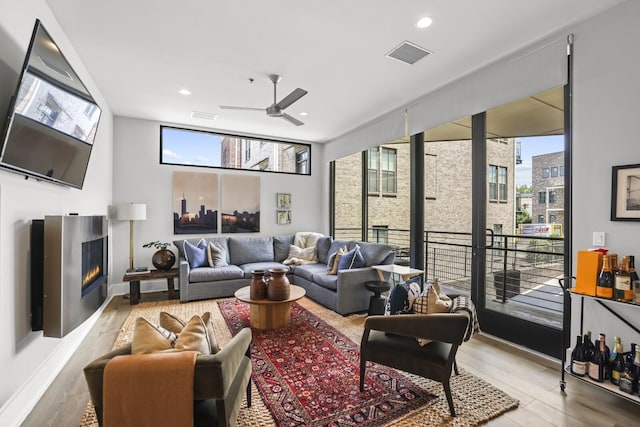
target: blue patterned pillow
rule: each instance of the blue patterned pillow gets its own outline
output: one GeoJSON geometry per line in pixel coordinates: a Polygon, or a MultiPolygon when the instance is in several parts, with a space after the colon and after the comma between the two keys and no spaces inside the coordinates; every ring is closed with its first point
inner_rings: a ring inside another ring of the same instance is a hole
{"type": "Polygon", "coordinates": [[[361,268],[365,266],[365,262],[364,258],[361,253],[359,245],[356,245],[353,249],[344,254],[340,259],[338,267],[338,270],[344,270],[357,268],[361,268]]]}
{"type": "Polygon", "coordinates": [[[195,268],[204,266],[208,266],[207,249],[206,241],[202,238],[197,245],[194,245],[188,241],[184,240],[183,250],[186,258],[189,264],[190,268],[195,268]]]}

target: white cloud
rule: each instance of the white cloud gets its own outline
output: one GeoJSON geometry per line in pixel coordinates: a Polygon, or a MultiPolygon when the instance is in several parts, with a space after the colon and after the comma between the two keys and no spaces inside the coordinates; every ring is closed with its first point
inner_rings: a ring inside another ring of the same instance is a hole
{"type": "Polygon", "coordinates": [[[164,149],[162,155],[163,153],[163,157],[166,157],[175,159],[179,159],[181,158],[178,154],[167,149],[164,149]]]}

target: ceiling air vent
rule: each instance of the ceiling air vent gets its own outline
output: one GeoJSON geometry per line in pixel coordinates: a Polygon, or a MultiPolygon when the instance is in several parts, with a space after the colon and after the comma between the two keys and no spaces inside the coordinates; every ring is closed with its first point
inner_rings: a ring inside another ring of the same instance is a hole
{"type": "Polygon", "coordinates": [[[428,55],[432,53],[431,52],[408,41],[405,41],[390,51],[386,56],[411,65],[428,55]]]}
{"type": "Polygon", "coordinates": [[[216,115],[212,113],[206,112],[202,112],[192,111],[191,113],[191,117],[197,119],[211,120],[215,120],[216,119],[216,115]]]}

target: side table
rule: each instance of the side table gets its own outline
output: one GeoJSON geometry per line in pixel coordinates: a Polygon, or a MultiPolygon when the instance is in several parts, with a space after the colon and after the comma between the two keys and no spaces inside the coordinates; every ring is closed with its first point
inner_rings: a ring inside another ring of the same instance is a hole
{"type": "Polygon", "coordinates": [[[130,290],[130,305],[134,305],[138,304],[140,297],[140,282],[143,281],[154,280],[166,278],[167,279],[168,299],[173,299],[178,298],[174,286],[174,278],[179,276],[179,268],[173,268],[165,271],[157,270],[150,270],[149,272],[141,273],[125,273],[123,277],[123,282],[129,282],[130,290]]]}
{"type": "Polygon", "coordinates": [[[368,315],[380,315],[384,314],[386,301],[386,298],[382,297],[381,294],[389,290],[391,286],[388,282],[382,281],[369,281],[365,283],[366,289],[374,293],[370,298],[368,313],[368,315]]]}

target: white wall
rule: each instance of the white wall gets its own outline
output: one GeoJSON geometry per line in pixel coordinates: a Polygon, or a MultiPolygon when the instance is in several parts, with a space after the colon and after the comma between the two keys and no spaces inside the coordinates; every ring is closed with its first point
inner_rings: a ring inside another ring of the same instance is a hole
{"type": "Polygon", "coordinates": [[[83,66],[72,46],[43,0],[24,2],[0,0],[0,104],[3,119],[11,96],[14,92],[36,18],[40,19],[75,70],[102,108],[103,112],[86,177],[83,190],[71,189],[30,179],[25,180],[23,176],[0,170],[0,343],[0,365],[2,369],[0,384],[0,425],[8,426],[18,422],[29,412],[30,406],[43,392],[81,340],[89,321],[64,339],[44,338],[41,332],[32,332],[30,324],[30,276],[29,249],[30,223],[31,219],[41,219],[46,215],[57,215],[76,212],[82,215],[105,214],[112,197],[112,115],[100,93],[83,66]]]}
{"type": "MultiPolygon", "coordinates": [[[[640,60],[637,54],[637,43],[640,38],[640,2],[628,1],[619,6],[599,15],[575,28],[574,62],[573,189],[573,252],[592,247],[592,231],[604,231],[606,235],[606,244],[610,251],[623,255],[633,255],[640,261],[640,222],[610,222],[611,178],[612,167],[617,165],[640,164],[640,79],[640,60]]],[[[585,330],[589,329],[596,335],[601,332],[607,333],[607,344],[611,347],[614,335],[621,336],[626,351],[630,342],[640,343],[640,336],[624,325],[592,301],[585,301],[585,330]]],[[[618,304],[611,304],[612,308],[627,317],[636,327],[640,328],[640,307],[625,307],[618,304]]],[[[579,309],[578,298],[573,298],[572,331],[579,331],[579,309]]]]}
{"type": "MultiPolygon", "coordinates": [[[[173,235],[172,175],[174,171],[189,171],[199,173],[215,173],[219,176],[236,174],[260,177],[261,199],[261,233],[239,234],[239,236],[293,234],[297,231],[315,231],[327,234],[327,198],[322,190],[326,176],[325,169],[321,164],[322,146],[313,143],[311,151],[312,155],[311,176],[179,166],[160,164],[160,125],[179,126],[175,124],[121,117],[116,117],[114,121],[114,163],[117,171],[114,175],[114,205],[131,202],[147,204],[147,220],[134,222],[134,256],[136,265],[151,265],[151,257],[155,249],[141,248],[142,244],[156,240],[170,242],[174,240],[200,236],[196,235],[173,235]],[[278,192],[292,193],[292,223],[288,225],[276,225],[276,196],[278,192]]],[[[129,243],[129,223],[125,221],[113,221],[114,281],[121,279],[128,265],[129,243]]],[[[157,284],[159,288],[166,287],[166,280],[157,284]]],[[[176,248],[172,246],[172,250],[177,254],[176,248]]]]}

